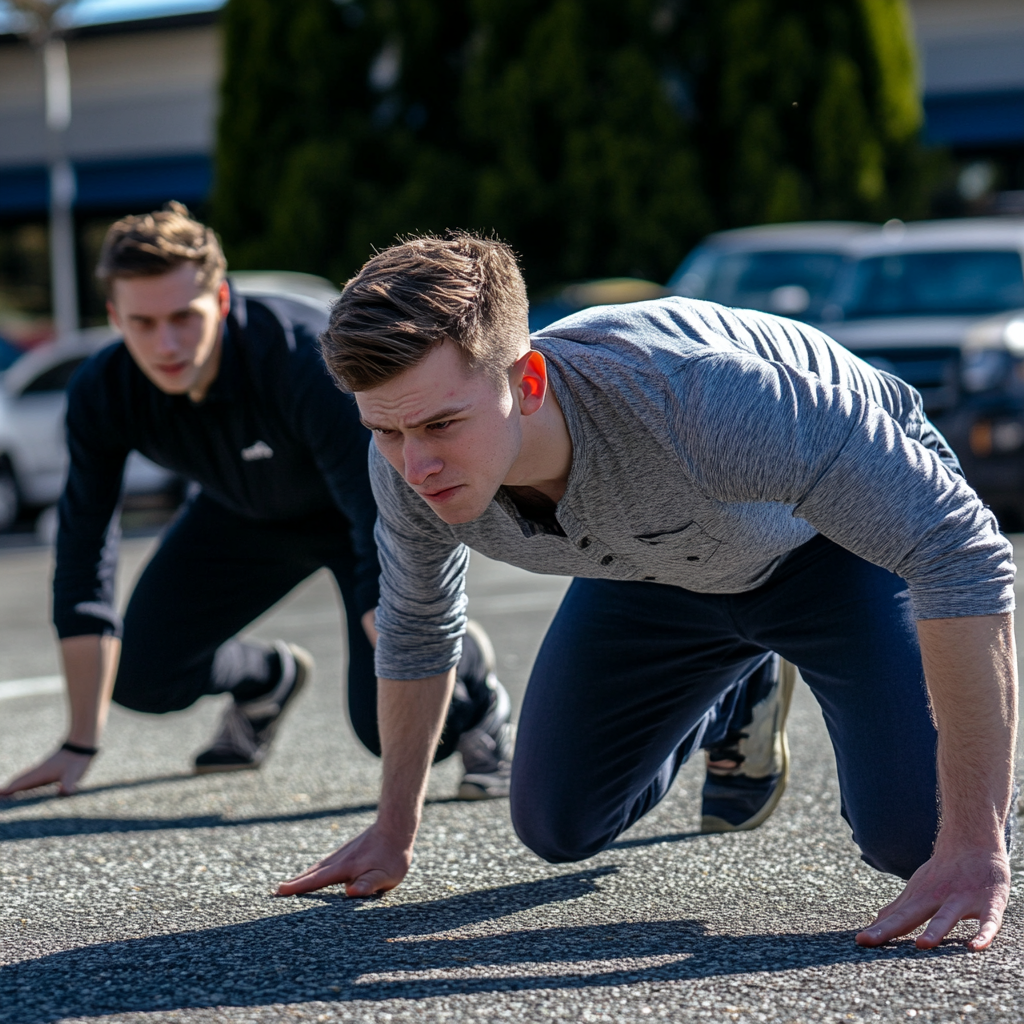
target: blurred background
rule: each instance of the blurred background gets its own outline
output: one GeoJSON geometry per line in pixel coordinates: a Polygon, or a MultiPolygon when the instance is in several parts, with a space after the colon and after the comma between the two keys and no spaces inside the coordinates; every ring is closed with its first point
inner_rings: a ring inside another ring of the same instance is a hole
{"type": "Polygon", "coordinates": [[[52,432],[64,383],[84,354],[111,337],[92,272],[103,233],[114,218],[180,199],[221,232],[232,270],[300,271],[339,284],[397,235],[457,226],[498,233],[521,253],[536,328],[585,305],[678,293],[773,311],[815,322],[882,367],[910,379],[966,461],[970,476],[1009,527],[1024,522],[1024,326],[1016,311],[1024,307],[1024,4],[1019,0],[187,0],[0,0],[0,373],[0,528],[51,503],[48,490],[34,486],[6,434],[52,432]],[[952,235],[916,221],[954,224],[952,235]]]}

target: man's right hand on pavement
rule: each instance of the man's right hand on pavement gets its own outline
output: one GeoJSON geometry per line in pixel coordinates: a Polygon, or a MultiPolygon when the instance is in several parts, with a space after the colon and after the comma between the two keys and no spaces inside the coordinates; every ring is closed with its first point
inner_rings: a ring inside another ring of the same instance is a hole
{"type": "Polygon", "coordinates": [[[92,760],[92,756],[60,749],[38,765],[9,781],[0,791],[0,797],[9,796],[21,791],[28,790],[54,783],[58,784],[59,795],[71,795],[77,791],[77,785],[88,769],[92,760]]]}
{"type": "Polygon", "coordinates": [[[334,884],[344,883],[347,895],[351,897],[363,897],[390,890],[397,886],[406,875],[412,860],[412,844],[385,837],[378,823],[374,825],[296,877],[280,884],[276,895],[287,896],[309,892],[334,884]]]}

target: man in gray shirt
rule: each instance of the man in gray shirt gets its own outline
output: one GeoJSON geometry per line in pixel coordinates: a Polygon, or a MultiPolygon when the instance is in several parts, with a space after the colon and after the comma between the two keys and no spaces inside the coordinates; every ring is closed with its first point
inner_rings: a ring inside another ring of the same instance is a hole
{"type": "Polygon", "coordinates": [[[785,779],[784,721],[789,689],[776,673],[776,654],[797,665],[821,705],[835,747],[845,814],[866,862],[910,881],[857,940],[874,946],[929,922],[917,945],[935,947],[960,919],[980,919],[971,949],[987,947],[998,930],[1010,888],[1007,850],[1016,718],[1012,552],[906,384],[866,365],[816,330],[767,315],[678,298],[584,311],[528,338],[525,291],[511,252],[499,243],[458,234],[406,242],[376,255],[347,286],[321,342],[327,364],[372,430],[371,476],[379,510],[377,537],[382,568],[377,650],[384,777],[378,820],[370,829],[279,890],[285,895],[343,881],[352,896],[397,886],[410,864],[423,794],[465,622],[464,580],[469,548],[532,570],[576,577],[539,653],[524,703],[512,780],[512,821],[527,846],[551,861],[579,860],[604,848],[663,797],[681,763],[698,747],[710,751],[704,810],[707,828],[752,828],[772,812],[785,779]]]}

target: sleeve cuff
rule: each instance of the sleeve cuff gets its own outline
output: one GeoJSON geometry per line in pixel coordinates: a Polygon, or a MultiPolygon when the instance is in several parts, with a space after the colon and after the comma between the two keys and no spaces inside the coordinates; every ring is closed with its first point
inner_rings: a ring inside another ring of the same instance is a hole
{"type": "Polygon", "coordinates": [[[123,634],[123,623],[121,617],[108,605],[98,602],[80,602],[71,609],[54,615],[54,623],[59,639],[88,635],[113,636],[120,639],[123,634]]]}

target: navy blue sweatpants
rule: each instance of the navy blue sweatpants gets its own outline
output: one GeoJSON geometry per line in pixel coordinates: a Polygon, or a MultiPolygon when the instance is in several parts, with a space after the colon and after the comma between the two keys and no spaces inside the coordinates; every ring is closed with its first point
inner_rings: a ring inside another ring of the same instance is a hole
{"type": "Polygon", "coordinates": [[[935,730],[930,715],[914,619],[906,586],[900,578],[818,536],[788,555],[766,584],[745,594],[707,595],[655,583],[576,579],[571,586],[538,654],[521,712],[512,780],[511,805],[514,826],[526,845],[550,862],[576,861],[599,852],[662,799],[689,753],[724,736],[738,687],[775,652],[797,666],[821,707],[836,755],[843,811],[866,863],[907,879],[930,855],[938,825],[935,730]]]}
{"type": "MultiPolygon", "coordinates": [[[[354,557],[349,539],[349,524],[339,511],[329,509],[298,519],[270,522],[241,517],[201,494],[188,504],[172,525],[135,586],[125,614],[121,658],[113,696],[116,702],[135,711],[161,713],[184,709],[206,694],[239,690],[260,683],[279,670],[274,649],[256,641],[235,639],[235,635],[321,567],[331,570],[341,594],[348,634],[347,702],[349,718],[357,737],[373,754],[380,755],[373,650],[363,630],[354,597],[354,557]]],[[[464,696],[453,699],[436,759],[441,760],[453,753],[461,731],[472,727],[485,715],[490,694],[484,683],[486,670],[481,653],[467,636],[458,670],[464,696]]]]}

